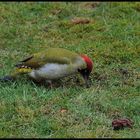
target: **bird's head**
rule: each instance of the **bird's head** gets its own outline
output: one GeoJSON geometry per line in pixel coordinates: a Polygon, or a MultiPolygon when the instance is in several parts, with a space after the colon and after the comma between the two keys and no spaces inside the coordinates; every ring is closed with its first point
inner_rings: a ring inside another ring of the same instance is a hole
{"type": "Polygon", "coordinates": [[[88,86],[88,82],[89,76],[92,71],[93,67],[93,62],[87,55],[83,54],[81,54],[82,59],[84,60],[86,64],[86,68],[84,69],[82,69],[78,70],[83,77],[87,86],[88,86]]]}

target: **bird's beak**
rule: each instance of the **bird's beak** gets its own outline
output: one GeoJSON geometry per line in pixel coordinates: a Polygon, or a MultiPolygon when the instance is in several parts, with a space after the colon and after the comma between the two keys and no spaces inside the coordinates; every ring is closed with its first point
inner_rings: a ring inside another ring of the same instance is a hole
{"type": "Polygon", "coordinates": [[[85,83],[86,88],[89,88],[89,75],[83,75],[83,76],[85,83]]]}
{"type": "Polygon", "coordinates": [[[89,81],[88,83],[89,79],[90,72],[86,70],[79,70],[79,71],[83,78],[84,79],[86,88],[89,88],[89,81]]]}

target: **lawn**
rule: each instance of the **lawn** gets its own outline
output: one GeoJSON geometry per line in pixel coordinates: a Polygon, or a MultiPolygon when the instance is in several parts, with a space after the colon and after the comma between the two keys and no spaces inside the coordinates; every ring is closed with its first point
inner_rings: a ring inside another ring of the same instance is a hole
{"type": "Polygon", "coordinates": [[[0,76],[6,75],[12,71],[16,63],[31,54],[51,47],[56,47],[65,48],[78,53],[84,53],[91,57],[94,63],[94,68],[90,77],[90,88],[86,88],[82,86],[82,78],[78,75],[61,79],[58,86],[52,89],[45,86],[40,86],[28,80],[26,76],[21,77],[12,83],[0,83],[0,138],[59,138],[140,138],[140,2],[101,2],[99,3],[79,2],[2,2],[0,4],[0,76]],[[116,131],[112,129],[112,121],[118,118],[130,118],[134,123],[132,129],[128,128],[116,131]],[[89,23],[74,24],[73,20],[77,18],[88,19],[89,23]]]}

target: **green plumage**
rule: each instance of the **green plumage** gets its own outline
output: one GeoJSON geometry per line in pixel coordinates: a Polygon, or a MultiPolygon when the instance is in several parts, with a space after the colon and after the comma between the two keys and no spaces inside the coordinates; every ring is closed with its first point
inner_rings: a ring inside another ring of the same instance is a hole
{"type": "Polygon", "coordinates": [[[22,65],[30,67],[35,69],[40,67],[48,63],[52,63],[65,64],[70,64],[74,62],[77,58],[79,55],[77,53],[73,52],[70,51],[65,49],[59,48],[50,48],[48,49],[47,49],[44,51],[37,53],[36,53],[22,61],[18,64],[15,66],[21,66],[19,65],[23,66],[22,65]]]}

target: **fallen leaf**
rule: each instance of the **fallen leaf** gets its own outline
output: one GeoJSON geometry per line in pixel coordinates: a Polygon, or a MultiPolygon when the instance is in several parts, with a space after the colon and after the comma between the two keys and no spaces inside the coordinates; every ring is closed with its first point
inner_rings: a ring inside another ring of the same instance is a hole
{"type": "Polygon", "coordinates": [[[133,122],[129,119],[116,119],[112,121],[112,126],[114,131],[115,130],[124,129],[124,127],[127,127],[132,128],[132,126],[133,122]]]}
{"type": "Polygon", "coordinates": [[[60,14],[59,13],[63,10],[57,9],[53,10],[50,12],[54,15],[60,14]]]}
{"type": "Polygon", "coordinates": [[[85,18],[75,18],[70,21],[74,24],[86,24],[90,23],[90,20],[85,18]]]}
{"type": "Polygon", "coordinates": [[[67,109],[61,109],[60,112],[63,113],[67,112],[67,109]]]}
{"type": "Polygon", "coordinates": [[[87,2],[84,6],[87,8],[91,9],[94,8],[99,5],[100,2],[87,2]]]}

